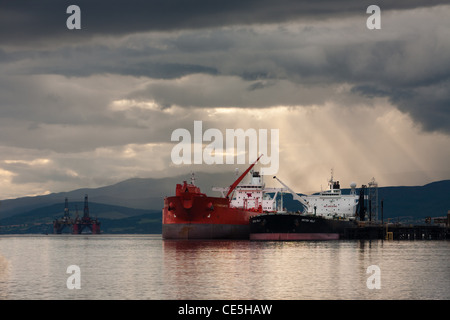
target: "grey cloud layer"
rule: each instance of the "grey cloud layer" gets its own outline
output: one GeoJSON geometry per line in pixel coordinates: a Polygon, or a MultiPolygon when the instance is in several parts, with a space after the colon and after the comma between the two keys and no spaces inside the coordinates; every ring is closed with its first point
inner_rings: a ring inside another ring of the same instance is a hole
{"type": "MultiPolygon", "coordinates": [[[[356,117],[353,112],[368,106],[391,108],[395,107],[412,118],[424,131],[450,133],[450,44],[448,40],[450,8],[446,1],[378,1],[382,11],[382,30],[371,31],[366,28],[366,9],[373,1],[194,1],[17,1],[3,1],[0,5],[0,162],[0,180],[3,175],[16,184],[39,183],[53,179],[61,187],[66,178],[82,185],[91,178],[104,183],[113,181],[117,177],[107,176],[113,171],[121,179],[145,172],[178,170],[170,167],[170,134],[177,127],[191,128],[194,120],[204,120],[206,125],[222,129],[239,125],[245,127],[252,118],[251,126],[272,125],[264,116],[280,111],[278,128],[285,128],[289,146],[300,143],[298,129],[287,108],[270,108],[279,106],[300,107],[291,113],[306,117],[303,111],[323,115],[322,110],[333,110],[334,114],[326,123],[330,133],[341,122],[348,137],[359,136],[368,125],[357,127],[365,112],[356,117]],[[82,30],[70,31],[65,27],[67,6],[74,3],[82,9],[82,30]],[[232,108],[239,119],[221,110],[214,112],[215,107],[232,108]],[[48,158],[49,162],[35,161],[48,158]]],[[[332,149],[335,142],[319,135],[307,136],[322,126],[324,119],[311,116],[316,126],[307,126],[300,136],[332,149]]],[[[393,152],[408,143],[409,134],[402,131],[397,147],[392,147],[393,152]]],[[[311,148],[311,159],[324,159],[328,154],[311,148]]],[[[367,144],[372,134],[366,133],[361,144],[367,144]]],[[[297,162],[297,154],[287,155],[293,159],[289,166],[297,162]]],[[[297,150],[306,151],[302,140],[297,150]]],[[[379,135],[387,140],[391,132],[379,135]]],[[[381,168],[388,165],[383,157],[381,168]]],[[[404,152],[401,158],[413,154],[404,152]]]]}
{"type": "MultiPolygon", "coordinates": [[[[79,39],[96,35],[115,35],[139,32],[162,30],[174,30],[223,26],[239,24],[278,23],[301,19],[318,19],[355,14],[360,15],[373,1],[343,0],[339,1],[259,0],[235,0],[221,1],[199,0],[155,0],[147,1],[135,0],[127,1],[119,0],[99,1],[79,0],[75,2],[82,10],[82,30],[76,34],[71,36],[79,39]]],[[[16,0],[14,1],[3,1],[0,7],[0,37],[4,43],[9,42],[13,43],[34,42],[54,38],[61,42],[71,33],[65,27],[65,22],[68,16],[65,9],[74,2],[70,1],[41,0],[37,1],[16,0]]],[[[406,9],[446,4],[446,0],[385,0],[376,2],[385,10],[406,9]]]]}
{"type": "MultiPolygon", "coordinates": [[[[18,105],[15,91],[20,87],[19,80],[9,77],[2,79],[1,114],[6,117],[15,114],[32,116],[35,121],[62,123],[77,120],[85,124],[88,118],[97,124],[134,125],[124,113],[106,113],[105,109],[111,100],[122,98],[155,101],[162,109],[175,105],[185,107],[267,107],[279,105],[320,105],[328,100],[343,99],[350,104],[360,103],[361,98],[386,97],[400,110],[410,115],[424,130],[450,133],[450,94],[448,89],[450,78],[450,43],[447,39],[450,26],[448,21],[449,5],[436,8],[382,13],[382,31],[369,31],[365,26],[366,12],[344,19],[336,18],[326,21],[288,23],[276,25],[238,26],[170,32],[150,32],[111,38],[99,38],[91,41],[44,48],[7,50],[0,51],[0,60],[7,74],[56,74],[67,77],[89,77],[98,74],[112,74],[165,80],[151,82],[143,87],[118,94],[112,89],[110,95],[105,95],[105,89],[84,91],[83,87],[61,88],[64,96],[58,93],[59,87],[48,90],[38,83],[36,87],[28,87],[32,80],[26,79],[23,85],[28,91],[30,100],[18,105]],[[337,88],[343,84],[349,84],[351,91],[338,94],[337,88]],[[195,76],[199,74],[212,76],[195,76]]],[[[330,13],[339,11],[337,7],[325,2],[315,9],[330,13]]],[[[273,3],[265,7],[257,8],[254,19],[275,8],[273,3]]],[[[415,6],[420,2],[395,2],[398,7],[415,6]]],[[[219,7],[210,7],[191,14],[192,18],[219,7]]],[[[225,12],[231,12],[236,6],[230,1],[225,12]]],[[[354,7],[341,2],[341,10],[348,7],[351,13],[354,7]]],[[[110,10],[121,8],[112,1],[110,10]]],[[[292,4],[294,13],[302,2],[292,4]]],[[[286,8],[279,4],[278,16],[286,8]]],[[[132,9],[124,9],[124,18],[128,19],[127,11],[132,9]]],[[[253,3],[246,2],[242,11],[253,3]]],[[[308,7],[302,15],[314,10],[308,7]]],[[[170,2],[161,11],[168,10],[170,2]]],[[[395,5],[385,2],[388,8],[395,5]]],[[[138,21],[142,13],[136,13],[138,21]]]]}

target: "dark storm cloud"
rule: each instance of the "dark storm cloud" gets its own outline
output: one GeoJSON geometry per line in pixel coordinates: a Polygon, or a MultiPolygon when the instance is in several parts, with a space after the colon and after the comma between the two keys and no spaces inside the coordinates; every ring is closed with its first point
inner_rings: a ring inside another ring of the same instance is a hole
{"type": "Polygon", "coordinates": [[[450,75],[446,80],[434,82],[426,85],[414,87],[407,90],[398,90],[390,92],[386,96],[390,97],[393,104],[397,106],[398,109],[408,114],[419,123],[424,131],[441,131],[450,134],[450,75]]]}
{"type": "MultiPolygon", "coordinates": [[[[232,0],[222,1],[200,0],[153,0],[149,1],[135,0],[126,1],[122,0],[97,1],[85,0],[72,1],[50,0],[30,1],[22,0],[4,1],[0,5],[0,38],[3,44],[8,43],[20,44],[35,43],[46,40],[69,41],[76,41],[85,37],[91,37],[95,35],[115,35],[149,31],[173,30],[224,26],[237,24],[282,23],[293,20],[313,18],[314,19],[349,15],[350,14],[364,14],[367,7],[373,3],[368,0],[364,1],[346,0],[337,1],[261,0],[232,0]],[[71,31],[66,28],[66,19],[70,16],[66,12],[67,7],[73,4],[78,5],[81,9],[81,30],[71,31]]],[[[386,0],[376,2],[383,10],[404,9],[433,6],[440,4],[447,4],[447,0],[386,0]]]]}
{"type": "Polygon", "coordinates": [[[426,86],[411,87],[405,88],[398,87],[394,88],[390,87],[375,85],[362,85],[353,87],[351,92],[371,98],[378,97],[386,97],[401,111],[410,115],[412,119],[416,121],[424,131],[439,131],[450,135],[450,92],[448,88],[450,88],[450,78],[445,81],[430,84],[426,86]]]}
{"type": "MultiPolygon", "coordinates": [[[[296,0],[228,1],[195,0],[187,1],[82,1],[5,1],[0,6],[0,36],[1,40],[0,61],[6,74],[23,75],[55,74],[67,77],[87,77],[99,74],[126,75],[156,79],[174,79],[196,74],[224,76],[207,78],[205,85],[164,82],[151,84],[127,94],[125,98],[152,99],[164,108],[173,105],[188,107],[268,107],[279,104],[292,105],[323,104],[327,96],[334,100],[332,88],[342,83],[351,84],[351,94],[367,98],[386,97],[400,110],[410,115],[424,130],[450,133],[448,84],[450,75],[450,49],[445,31],[446,21],[427,15],[422,20],[414,21],[424,13],[407,15],[398,21],[394,18],[387,18],[386,11],[434,6],[447,1],[377,1],[383,12],[383,29],[377,33],[369,31],[365,28],[366,9],[373,1],[300,1],[296,0]],[[66,8],[73,3],[79,5],[82,12],[82,30],[69,31],[66,27],[66,8]],[[283,31],[283,26],[266,32],[262,24],[308,21],[291,34],[283,31]],[[346,16],[357,17],[359,29],[352,22],[347,29],[340,24],[346,16]],[[147,31],[174,31],[160,34],[125,36],[129,34],[147,31]],[[316,24],[326,18],[333,19],[329,24],[316,24]],[[232,77],[238,77],[245,81],[235,82],[232,77]],[[206,28],[239,25],[231,28],[206,28]],[[99,36],[93,41],[78,41],[90,39],[99,36]]],[[[130,120],[117,111],[112,117],[104,117],[109,100],[100,93],[87,95],[76,87],[69,90],[49,90],[47,86],[8,77],[0,79],[2,88],[0,116],[32,117],[34,121],[49,123],[87,123],[86,118],[96,123],[131,125],[130,120]],[[20,95],[25,89],[27,96],[20,95]]]]}
{"type": "MultiPolygon", "coordinates": [[[[354,84],[352,92],[369,98],[380,97],[385,97],[401,111],[407,114],[425,131],[437,131],[450,134],[450,44],[445,38],[444,31],[449,25],[437,15],[434,22],[429,19],[420,21],[420,23],[428,23],[431,27],[422,26],[420,32],[413,32],[398,39],[376,42],[363,49],[348,48],[351,53],[347,55],[340,54],[334,55],[339,75],[354,84]]],[[[419,28],[411,22],[411,30],[419,30],[419,28]]]]}

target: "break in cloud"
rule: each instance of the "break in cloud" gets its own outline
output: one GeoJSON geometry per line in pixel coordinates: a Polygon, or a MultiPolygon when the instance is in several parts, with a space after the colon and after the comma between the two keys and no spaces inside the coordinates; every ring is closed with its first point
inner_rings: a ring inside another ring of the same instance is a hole
{"type": "Polygon", "coordinates": [[[234,166],[175,167],[170,163],[171,133],[176,128],[192,129],[194,120],[203,120],[206,128],[276,128],[280,130],[280,176],[300,192],[316,190],[326,183],[331,166],[343,182],[367,183],[374,175],[382,185],[419,184],[449,178],[450,141],[449,90],[450,62],[449,21],[450,7],[443,1],[384,1],[378,4],[382,11],[382,30],[367,30],[366,25],[368,3],[357,1],[322,1],[318,3],[302,1],[112,1],[104,2],[80,1],[82,30],[69,30],[65,27],[66,9],[71,3],[63,1],[12,1],[0,5],[0,152],[0,190],[2,198],[104,185],[132,177],[160,177],[198,170],[234,170],[234,166]]]}

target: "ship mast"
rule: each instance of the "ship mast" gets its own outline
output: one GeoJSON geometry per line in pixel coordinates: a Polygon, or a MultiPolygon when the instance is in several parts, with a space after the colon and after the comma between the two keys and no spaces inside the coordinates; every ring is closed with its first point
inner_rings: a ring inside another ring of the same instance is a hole
{"type": "Polygon", "coordinates": [[[194,185],[195,185],[195,182],[196,178],[195,177],[195,173],[193,172],[191,172],[191,184],[194,185]]]}
{"type": "Polygon", "coordinates": [[[330,190],[333,190],[334,186],[333,173],[333,169],[331,169],[331,177],[329,181],[330,190]]]}

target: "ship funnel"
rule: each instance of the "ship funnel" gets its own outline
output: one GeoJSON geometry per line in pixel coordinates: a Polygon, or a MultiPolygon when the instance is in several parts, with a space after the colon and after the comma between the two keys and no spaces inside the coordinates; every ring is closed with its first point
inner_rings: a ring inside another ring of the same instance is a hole
{"type": "Polygon", "coordinates": [[[353,181],[350,185],[351,189],[350,194],[352,195],[356,195],[356,188],[357,184],[354,182],[353,181]]]}

